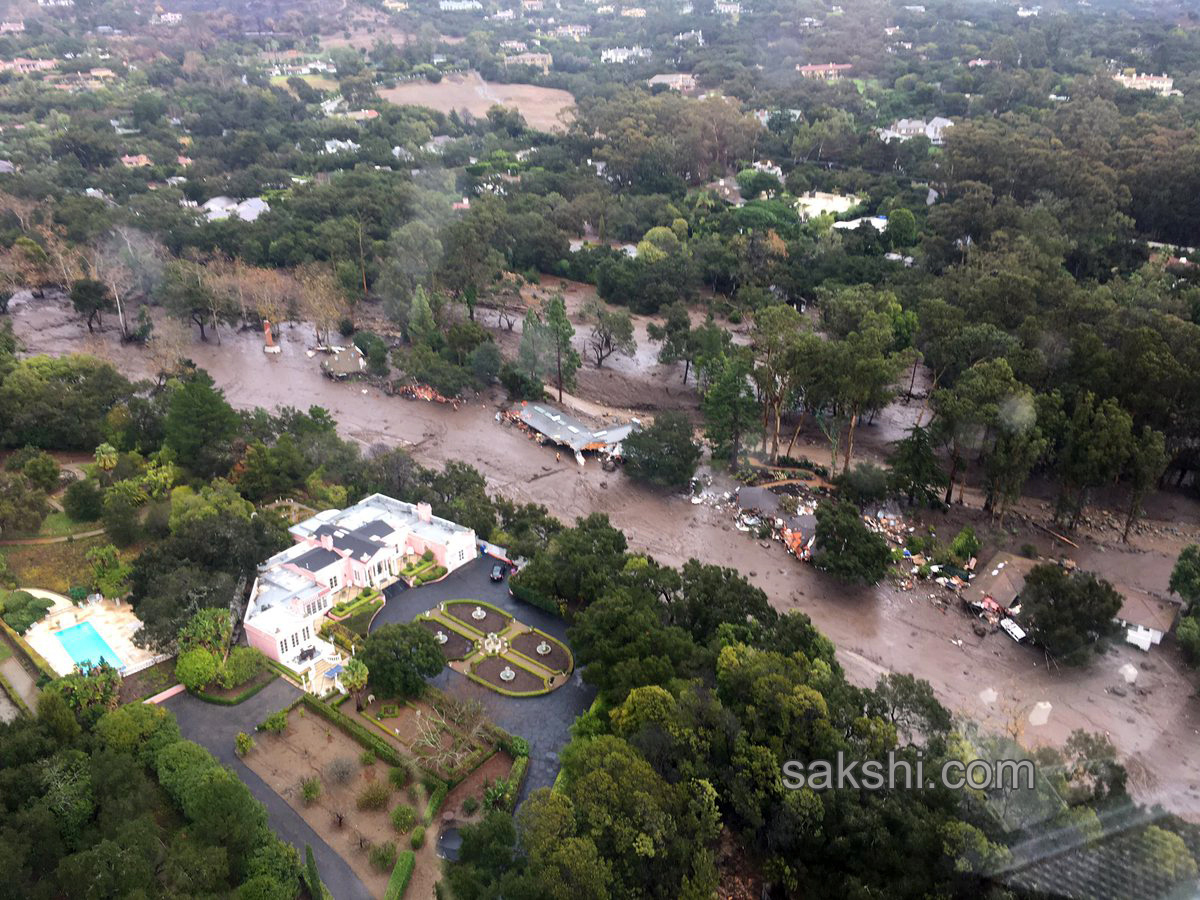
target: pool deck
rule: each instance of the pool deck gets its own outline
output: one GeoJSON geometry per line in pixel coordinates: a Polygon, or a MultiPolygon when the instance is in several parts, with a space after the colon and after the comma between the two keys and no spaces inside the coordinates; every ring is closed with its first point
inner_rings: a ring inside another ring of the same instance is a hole
{"type": "Polygon", "coordinates": [[[88,621],[121,660],[126,670],[133,670],[149,664],[157,657],[152,651],[137,647],[132,640],[133,634],[142,626],[129,605],[106,599],[95,603],[76,606],[65,596],[41,589],[21,588],[36,596],[52,600],[54,604],[42,620],[30,627],[23,638],[62,676],[74,671],[75,662],[56,635],[58,631],[88,621]]]}

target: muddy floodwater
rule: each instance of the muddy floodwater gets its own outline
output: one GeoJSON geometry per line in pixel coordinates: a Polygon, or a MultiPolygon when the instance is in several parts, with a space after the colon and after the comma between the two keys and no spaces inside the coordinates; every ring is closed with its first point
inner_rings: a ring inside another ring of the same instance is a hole
{"type": "MultiPolygon", "coordinates": [[[[602,511],[627,534],[631,547],[672,565],[693,558],[742,570],[781,609],[802,609],[837,644],[841,661],[853,681],[869,685],[887,671],[910,672],[931,682],[943,702],[957,712],[1017,736],[1027,744],[1060,743],[1076,728],[1107,734],[1122,754],[1135,796],[1193,817],[1200,816],[1200,704],[1173,648],[1157,648],[1148,655],[1122,643],[1084,669],[1055,671],[1038,650],[1013,643],[1002,634],[976,637],[969,617],[930,602],[929,589],[904,592],[889,585],[866,589],[847,588],[787,555],[781,545],[738,532],[726,507],[648,490],[590,461],[582,467],[495,421],[503,396],[498,392],[474,398],[458,409],[388,397],[376,388],[327,380],[308,353],[314,332],[304,325],[284,325],[278,355],[264,355],[259,332],[222,330],[219,341],[192,338],[185,354],[209,372],[238,408],[322,405],[336,417],[343,435],[369,445],[380,443],[407,447],[421,464],[436,465],[456,458],[480,469],[492,489],[514,500],[541,503],[563,521],[602,511]],[[1128,662],[1138,670],[1137,685],[1127,685],[1118,670],[1128,662]],[[1051,704],[1046,723],[1029,715],[1038,703],[1051,704]]],[[[965,505],[936,527],[949,532],[967,521],[1009,549],[1033,542],[1044,554],[1070,555],[1112,581],[1162,592],[1177,552],[1196,532],[1196,504],[1172,494],[1155,498],[1149,510],[1169,530],[1135,538],[1126,548],[1076,535],[1080,547],[1072,550],[1015,517],[1007,530],[990,529],[977,495],[968,489],[965,505]]],[[[148,377],[152,365],[147,350],[118,343],[114,328],[93,337],[61,297],[34,300],[20,293],[10,305],[16,334],[30,353],[88,352],[110,360],[129,377],[148,377]]],[[[678,369],[660,365],[645,347],[636,356],[582,372],[579,389],[596,411],[610,384],[621,408],[648,397],[661,407],[695,408],[695,395],[682,386],[678,369]]],[[[864,458],[876,458],[915,421],[920,404],[893,403],[857,441],[864,458]]],[[[824,462],[827,453],[812,435],[803,437],[796,451],[824,462]]],[[[1044,498],[1030,497],[1017,510],[1045,521],[1044,498]]],[[[718,496],[734,486],[718,477],[707,491],[718,496]]],[[[513,334],[495,332],[506,352],[515,346],[513,334]]],[[[569,291],[571,312],[577,311],[582,288],[569,291]]],[[[638,337],[644,338],[646,319],[637,320],[638,337]]]]}

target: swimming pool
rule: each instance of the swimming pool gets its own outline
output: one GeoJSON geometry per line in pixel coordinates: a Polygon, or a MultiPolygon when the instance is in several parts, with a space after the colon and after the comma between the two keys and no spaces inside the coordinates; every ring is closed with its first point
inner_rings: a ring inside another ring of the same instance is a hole
{"type": "Polygon", "coordinates": [[[97,663],[102,659],[112,666],[119,670],[124,664],[90,622],[84,622],[57,632],[57,637],[74,662],[82,666],[88,663],[97,663]]]}

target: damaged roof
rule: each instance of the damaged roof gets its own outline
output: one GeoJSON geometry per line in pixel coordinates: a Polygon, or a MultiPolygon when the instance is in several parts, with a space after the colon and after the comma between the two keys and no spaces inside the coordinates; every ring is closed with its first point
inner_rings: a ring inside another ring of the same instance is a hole
{"type": "Polygon", "coordinates": [[[617,426],[597,428],[555,408],[540,404],[527,404],[521,409],[520,418],[523,423],[555,443],[567,446],[574,451],[611,449],[621,443],[637,426],[633,423],[617,426]]]}

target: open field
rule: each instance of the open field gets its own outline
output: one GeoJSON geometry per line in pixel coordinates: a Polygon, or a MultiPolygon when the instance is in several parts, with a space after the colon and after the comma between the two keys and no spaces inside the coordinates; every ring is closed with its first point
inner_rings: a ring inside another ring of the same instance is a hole
{"type": "MultiPolygon", "coordinates": [[[[335,80],[323,75],[306,74],[308,75],[292,76],[298,77],[307,83],[316,90],[321,91],[334,91],[338,90],[338,84],[335,80]]],[[[270,83],[277,86],[286,87],[290,76],[282,75],[279,76],[274,76],[270,79],[270,83]]]]}
{"type": "MultiPolygon", "coordinates": [[[[36,587],[65,594],[72,586],[90,584],[93,566],[86,559],[87,552],[94,547],[106,545],[109,541],[105,535],[57,543],[18,545],[0,547],[0,557],[4,558],[22,587],[36,587]]],[[[121,558],[127,562],[137,556],[137,548],[126,548],[119,551],[121,558]]]]}
{"type": "Polygon", "coordinates": [[[484,117],[490,107],[497,104],[508,107],[516,107],[531,127],[545,131],[564,131],[566,126],[559,114],[566,112],[568,122],[574,100],[570,93],[564,90],[525,84],[506,84],[486,82],[476,71],[462,75],[449,75],[437,84],[417,80],[379,91],[381,97],[394,104],[424,106],[446,113],[455,110],[468,112],[478,118],[484,117]]]}

